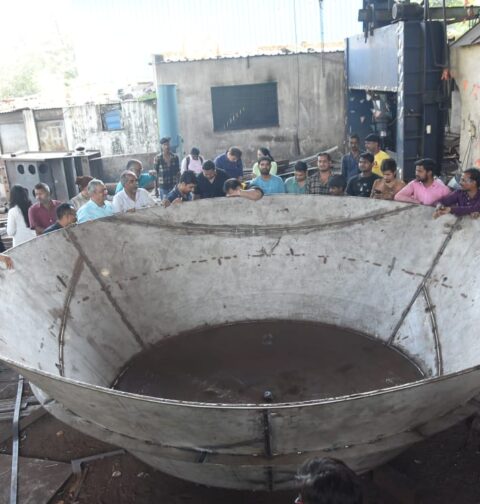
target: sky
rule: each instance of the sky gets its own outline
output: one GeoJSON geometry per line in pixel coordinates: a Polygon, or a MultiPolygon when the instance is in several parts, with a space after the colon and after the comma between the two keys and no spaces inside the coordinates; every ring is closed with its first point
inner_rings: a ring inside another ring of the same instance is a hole
{"type": "MultiPolygon", "coordinates": [[[[14,61],[20,53],[41,45],[47,36],[56,36],[73,43],[80,79],[91,82],[112,82],[123,83],[153,80],[152,54],[175,54],[193,59],[207,56],[245,54],[253,54],[273,46],[285,45],[301,48],[302,42],[320,43],[321,35],[319,0],[44,0],[2,1],[2,47],[0,51],[0,63],[14,61]]],[[[324,38],[327,45],[361,31],[361,25],[356,19],[363,0],[323,0],[324,38]]]]}

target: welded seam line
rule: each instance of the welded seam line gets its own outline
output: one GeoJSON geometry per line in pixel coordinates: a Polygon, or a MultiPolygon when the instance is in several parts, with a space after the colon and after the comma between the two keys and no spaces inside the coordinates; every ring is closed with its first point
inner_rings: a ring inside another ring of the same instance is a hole
{"type": "Polygon", "coordinates": [[[432,305],[428,290],[426,285],[424,285],[423,290],[424,297],[429,314],[430,318],[431,326],[434,339],[435,349],[435,356],[438,376],[443,375],[443,360],[437,322],[436,321],[435,307],[432,305]]]}
{"type": "Polygon", "coordinates": [[[115,299],[114,298],[111,293],[108,286],[103,281],[100,275],[96,270],[92,263],[79,243],[76,237],[70,229],[66,229],[68,235],[70,239],[94,277],[100,285],[102,290],[105,294],[111,305],[120,317],[124,324],[133,336],[141,348],[145,350],[146,346],[140,336],[125,315],[115,299]]]}
{"type": "Polygon", "coordinates": [[[84,260],[79,254],[75,263],[70,281],[68,287],[65,299],[64,304],[58,338],[58,362],[57,366],[59,370],[60,376],[64,377],[64,351],[65,333],[70,311],[70,304],[77,284],[83,270],[84,260]]]}
{"type": "Polygon", "coordinates": [[[10,497],[10,504],[17,504],[18,500],[18,479],[19,445],[19,425],[21,404],[23,392],[23,387],[24,379],[22,375],[19,375],[13,420],[12,429],[12,457],[11,474],[10,497]]]}
{"type": "Polygon", "coordinates": [[[151,227],[159,229],[170,229],[173,231],[182,231],[215,234],[223,234],[234,235],[239,233],[254,234],[267,234],[271,232],[290,232],[313,231],[327,229],[348,227],[353,224],[361,223],[367,221],[377,221],[389,216],[395,215],[410,210],[418,205],[411,204],[390,211],[377,214],[372,214],[360,217],[344,220],[318,224],[311,224],[284,226],[269,226],[239,225],[235,226],[229,225],[214,225],[166,223],[136,220],[130,216],[124,218],[114,217],[120,223],[130,225],[137,225],[145,227],[151,227]]]}
{"type": "MultiPolygon", "coordinates": [[[[263,421],[264,445],[264,451],[267,458],[273,458],[272,447],[272,437],[269,413],[268,409],[262,411],[263,421]]],[[[269,491],[273,491],[273,466],[266,466],[266,473],[267,487],[269,491]]]]}
{"type": "Polygon", "coordinates": [[[412,298],[404,310],[391,335],[388,340],[387,345],[391,345],[412,307],[425,285],[432,275],[434,269],[438,263],[453,235],[459,226],[459,218],[452,227],[437,253],[434,258],[432,263],[416,290],[412,298]]]}

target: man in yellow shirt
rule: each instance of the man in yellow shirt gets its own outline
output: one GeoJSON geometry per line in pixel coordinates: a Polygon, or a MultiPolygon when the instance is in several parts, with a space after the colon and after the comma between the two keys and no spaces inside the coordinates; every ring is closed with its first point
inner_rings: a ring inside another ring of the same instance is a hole
{"type": "Polygon", "coordinates": [[[377,134],[371,133],[365,139],[365,147],[367,151],[371,153],[374,157],[374,163],[372,168],[372,172],[381,177],[383,177],[383,174],[381,170],[381,164],[384,159],[389,159],[390,157],[387,153],[380,149],[380,138],[377,134]]]}

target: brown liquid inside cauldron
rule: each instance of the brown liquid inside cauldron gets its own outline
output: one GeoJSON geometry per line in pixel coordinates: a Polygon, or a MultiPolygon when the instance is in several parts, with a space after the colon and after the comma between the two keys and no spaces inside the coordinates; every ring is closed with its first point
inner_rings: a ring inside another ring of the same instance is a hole
{"type": "Polygon", "coordinates": [[[271,392],[274,403],[305,401],[347,395],[388,387],[422,379],[423,375],[416,366],[403,355],[379,342],[353,331],[318,323],[290,321],[261,321],[235,324],[193,331],[168,338],[134,357],[127,365],[113,387],[123,391],[169,399],[217,403],[265,403],[264,392],[271,392]]]}

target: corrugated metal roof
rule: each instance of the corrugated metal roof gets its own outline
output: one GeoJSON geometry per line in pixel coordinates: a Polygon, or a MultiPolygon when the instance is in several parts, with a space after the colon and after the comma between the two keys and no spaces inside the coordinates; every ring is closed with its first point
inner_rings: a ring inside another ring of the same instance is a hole
{"type": "Polygon", "coordinates": [[[477,23],[474,27],[469,30],[453,43],[452,42],[451,47],[459,47],[480,44],[480,23],[477,23]]]}

